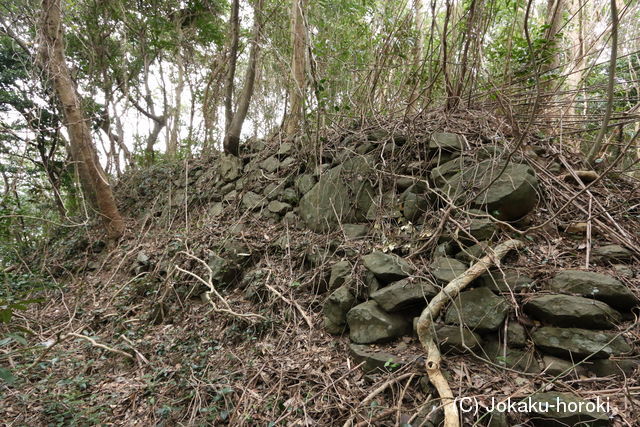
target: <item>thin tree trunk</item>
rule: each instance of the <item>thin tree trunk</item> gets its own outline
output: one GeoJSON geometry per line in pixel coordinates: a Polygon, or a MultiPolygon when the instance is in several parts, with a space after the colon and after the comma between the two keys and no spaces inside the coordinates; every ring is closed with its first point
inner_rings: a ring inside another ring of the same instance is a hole
{"type": "Polygon", "coordinates": [[[233,117],[233,93],[239,41],[239,0],[233,0],[231,8],[231,12],[229,24],[231,36],[228,57],[228,63],[226,76],[225,91],[225,133],[227,133],[231,124],[233,117]]]}
{"type": "Polygon", "coordinates": [[[615,78],[618,44],[618,14],[616,0],[611,0],[611,16],[612,20],[611,29],[611,53],[609,67],[609,77],[607,89],[607,103],[602,125],[590,150],[587,157],[587,161],[591,166],[599,154],[602,148],[603,141],[613,109],[614,91],[615,78]]]}
{"type": "Polygon", "coordinates": [[[254,13],[254,23],[252,39],[252,44],[249,54],[248,67],[242,92],[239,99],[237,109],[229,125],[223,146],[226,153],[231,154],[235,156],[239,156],[239,142],[243,124],[247,114],[254,88],[255,78],[258,60],[260,39],[262,27],[262,19],[261,17],[263,0],[258,0],[255,6],[254,13]]]}
{"type": "Polygon", "coordinates": [[[180,53],[177,54],[176,64],[178,71],[178,79],[175,91],[175,104],[173,109],[171,130],[167,147],[167,155],[171,160],[177,156],[179,142],[178,141],[180,125],[180,118],[182,110],[182,105],[181,100],[185,82],[184,75],[184,64],[183,59],[180,53]]]}
{"type": "Polygon", "coordinates": [[[64,54],[63,36],[60,0],[42,0],[42,20],[40,24],[40,52],[42,59],[62,106],[66,125],[70,139],[70,150],[78,171],[85,196],[93,205],[103,220],[109,237],[113,239],[119,238],[124,232],[124,222],[117,208],[113,194],[107,178],[99,162],[95,147],[92,142],[90,130],[81,107],[80,99],[68,68],[64,54]]]}
{"type": "Polygon", "coordinates": [[[425,13],[423,0],[413,0],[413,4],[415,17],[415,30],[417,34],[413,55],[413,72],[415,81],[413,82],[406,111],[407,116],[416,114],[417,110],[418,101],[420,94],[419,86],[422,80],[419,77],[424,66],[423,62],[425,37],[424,24],[424,19],[425,13]]]}
{"type": "Polygon", "coordinates": [[[291,64],[294,83],[291,87],[290,92],[290,109],[285,131],[286,137],[293,137],[298,131],[302,122],[304,114],[304,104],[306,84],[305,83],[306,48],[305,44],[306,38],[306,32],[304,12],[306,5],[306,0],[293,0],[291,14],[292,57],[291,64]]]}
{"type": "Polygon", "coordinates": [[[573,0],[571,7],[571,16],[577,15],[578,22],[574,29],[569,34],[572,47],[572,60],[570,64],[570,69],[566,79],[567,89],[569,93],[567,101],[567,108],[566,113],[572,115],[571,120],[576,120],[580,113],[576,100],[580,92],[582,86],[583,68],[584,70],[586,52],[585,52],[584,29],[584,23],[583,0],[573,0]]]}

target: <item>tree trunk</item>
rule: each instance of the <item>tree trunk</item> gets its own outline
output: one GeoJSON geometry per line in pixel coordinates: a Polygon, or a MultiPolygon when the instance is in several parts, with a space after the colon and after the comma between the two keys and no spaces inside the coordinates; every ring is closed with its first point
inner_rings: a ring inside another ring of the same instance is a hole
{"type": "Polygon", "coordinates": [[[257,0],[254,11],[254,23],[252,39],[252,44],[249,54],[248,67],[242,92],[238,102],[238,107],[228,127],[223,146],[225,153],[231,154],[235,156],[239,156],[239,142],[243,124],[247,114],[253,92],[259,52],[260,37],[262,29],[262,21],[261,17],[263,0],[257,0]]]}
{"type": "Polygon", "coordinates": [[[571,17],[577,15],[578,22],[569,33],[572,55],[570,66],[566,80],[568,95],[566,113],[572,116],[569,121],[576,121],[581,112],[576,101],[582,86],[583,69],[585,64],[586,51],[585,53],[584,26],[584,21],[583,0],[572,0],[570,13],[571,17]]]}
{"type": "Polygon", "coordinates": [[[546,23],[548,26],[545,37],[549,51],[549,56],[543,58],[543,63],[541,71],[542,78],[546,78],[542,86],[543,90],[548,97],[549,103],[553,98],[553,92],[556,86],[548,74],[559,68],[559,50],[557,46],[556,39],[560,31],[562,22],[562,17],[565,7],[565,0],[548,0],[547,5],[547,12],[546,23]]]}
{"type": "Polygon", "coordinates": [[[44,66],[48,73],[63,109],[65,124],[69,133],[71,154],[77,168],[84,194],[102,218],[109,237],[113,239],[119,238],[124,233],[124,222],[117,208],[113,194],[107,178],[99,162],[96,150],[92,142],[90,130],[80,104],[80,99],[68,68],[64,54],[63,36],[60,0],[42,0],[42,20],[40,24],[40,52],[44,66]]]}
{"type": "Polygon", "coordinates": [[[414,79],[408,101],[406,112],[406,116],[415,115],[417,112],[417,106],[420,94],[419,86],[421,82],[420,76],[424,66],[423,62],[425,37],[424,22],[425,13],[423,0],[413,0],[413,5],[415,17],[414,21],[416,34],[415,43],[413,53],[413,67],[414,79]]]}
{"type": "Polygon", "coordinates": [[[225,133],[227,133],[231,124],[233,117],[233,92],[239,41],[239,0],[233,0],[231,10],[230,22],[229,22],[231,37],[228,56],[228,63],[226,76],[225,91],[225,133]]]}
{"type": "Polygon", "coordinates": [[[178,52],[176,59],[176,63],[178,75],[178,79],[175,91],[175,104],[173,109],[171,130],[168,141],[166,154],[168,158],[172,159],[176,158],[179,146],[178,137],[179,139],[180,119],[182,111],[182,105],[181,100],[184,89],[185,80],[184,77],[184,62],[180,52],[178,52]]]}
{"type": "Polygon", "coordinates": [[[286,137],[293,137],[299,130],[304,115],[305,85],[306,45],[306,32],[304,12],[306,5],[306,0],[293,0],[292,4],[291,17],[292,55],[291,66],[294,83],[291,87],[289,96],[290,102],[290,109],[286,126],[285,133],[286,137]]]}

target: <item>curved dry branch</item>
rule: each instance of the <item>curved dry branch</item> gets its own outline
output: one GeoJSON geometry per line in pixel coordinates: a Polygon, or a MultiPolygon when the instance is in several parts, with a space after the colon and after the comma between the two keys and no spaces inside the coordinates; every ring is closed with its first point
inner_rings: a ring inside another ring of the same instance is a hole
{"type": "Polygon", "coordinates": [[[419,339],[426,351],[427,355],[425,366],[430,381],[434,386],[443,402],[445,419],[444,427],[459,427],[459,418],[452,391],[440,368],[441,355],[438,347],[433,337],[432,329],[433,319],[437,317],[446,304],[455,297],[476,278],[492,266],[499,264],[500,259],[504,257],[509,251],[523,247],[523,243],[518,240],[509,240],[497,246],[485,256],[459,276],[447,284],[429,303],[421,314],[417,323],[417,331],[419,339]]]}

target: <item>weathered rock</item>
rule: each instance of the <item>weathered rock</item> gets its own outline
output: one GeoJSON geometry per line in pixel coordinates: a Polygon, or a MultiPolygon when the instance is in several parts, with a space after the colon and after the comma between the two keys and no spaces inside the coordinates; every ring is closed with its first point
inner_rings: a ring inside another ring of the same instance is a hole
{"type": "Polygon", "coordinates": [[[397,219],[402,217],[401,204],[397,195],[394,191],[387,191],[379,197],[375,198],[366,215],[366,220],[375,221],[381,218],[397,219]]]}
{"type": "Polygon", "coordinates": [[[433,284],[424,281],[405,279],[389,285],[370,294],[370,298],[376,301],[381,308],[388,312],[394,312],[403,310],[407,308],[426,305],[427,301],[431,298],[436,295],[438,291],[433,284]]]}
{"type": "Polygon", "coordinates": [[[478,351],[480,355],[487,358],[497,364],[512,369],[528,373],[540,373],[540,368],[537,362],[533,351],[525,351],[504,346],[502,343],[494,338],[490,338],[482,344],[482,349],[478,351]]]}
{"type": "Polygon", "coordinates": [[[221,215],[224,209],[224,206],[222,202],[214,202],[209,209],[209,214],[213,217],[217,217],[221,215]]]}
{"type": "Polygon", "coordinates": [[[338,222],[356,222],[364,219],[373,201],[374,193],[373,189],[367,178],[372,174],[371,166],[365,158],[357,157],[346,161],[342,164],[326,172],[308,193],[304,195],[300,201],[299,212],[301,217],[313,231],[322,232],[334,229],[338,222]]]}
{"type": "Polygon", "coordinates": [[[266,186],[262,193],[268,200],[272,200],[276,199],[280,197],[283,191],[285,186],[285,182],[275,182],[266,186]]]}
{"type": "Polygon", "coordinates": [[[221,196],[225,196],[230,193],[235,189],[235,184],[231,182],[229,182],[220,187],[219,193],[221,196]]]}
{"type": "Polygon", "coordinates": [[[280,215],[282,215],[288,211],[291,210],[292,206],[290,204],[273,200],[275,201],[272,201],[268,204],[267,209],[271,212],[280,215]]]}
{"type": "Polygon", "coordinates": [[[348,311],[355,305],[356,300],[353,294],[349,289],[348,286],[341,286],[332,292],[326,300],[323,307],[324,321],[325,329],[332,334],[340,334],[345,330],[348,311]]]}
{"type": "Polygon", "coordinates": [[[458,298],[453,301],[445,316],[445,322],[451,324],[463,324],[473,331],[481,332],[491,332],[496,330],[502,325],[509,311],[509,306],[504,298],[496,295],[487,288],[478,288],[466,291],[460,293],[458,298]]]}
{"type": "Polygon", "coordinates": [[[396,187],[398,191],[399,192],[403,192],[416,183],[417,178],[407,177],[402,176],[397,178],[396,179],[396,187]]]}
{"type": "Polygon", "coordinates": [[[462,353],[470,350],[473,351],[477,351],[480,347],[482,343],[480,336],[464,327],[448,325],[444,325],[436,328],[436,335],[442,352],[462,353]]]}
{"type": "Polygon", "coordinates": [[[236,200],[238,195],[236,190],[235,189],[223,196],[223,201],[227,202],[231,202],[236,200]]]}
{"type": "Polygon", "coordinates": [[[149,265],[150,261],[150,257],[144,251],[140,251],[137,256],[136,260],[137,264],[144,266],[149,265]]]}
{"type": "Polygon", "coordinates": [[[588,365],[588,370],[600,377],[612,376],[625,377],[631,377],[636,369],[640,366],[640,360],[636,359],[603,359],[595,360],[592,364],[588,365]]]}
{"type": "Polygon", "coordinates": [[[526,347],[528,338],[527,333],[524,327],[520,323],[514,322],[510,322],[508,326],[507,333],[507,343],[509,347],[516,348],[522,348],[526,347]]]}
{"type": "Polygon", "coordinates": [[[441,150],[449,152],[457,152],[462,151],[464,147],[462,138],[457,134],[442,132],[434,132],[431,136],[428,146],[429,150],[441,150]]]}
{"type": "Polygon", "coordinates": [[[443,163],[436,167],[432,169],[430,175],[431,179],[435,186],[440,188],[444,186],[450,178],[454,176],[471,163],[471,159],[461,156],[447,162],[443,163]]]}
{"type": "Polygon", "coordinates": [[[378,280],[384,283],[387,283],[403,279],[411,275],[414,271],[413,267],[404,260],[396,255],[388,254],[376,251],[363,257],[363,265],[376,276],[378,280]]]}
{"type": "Polygon", "coordinates": [[[491,240],[494,236],[497,230],[496,224],[488,218],[475,218],[470,221],[468,232],[474,239],[480,241],[484,240],[486,241],[491,240]]]}
{"type": "Polygon", "coordinates": [[[543,371],[547,374],[556,377],[563,377],[567,375],[586,375],[586,369],[584,364],[576,365],[573,362],[552,356],[544,355],[542,359],[543,367],[543,371]]]}
{"type": "Polygon", "coordinates": [[[558,273],[549,283],[549,288],[554,291],[577,294],[602,301],[619,310],[628,310],[637,305],[638,301],[634,294],[624,284],[612,277],[599,273],[576,270],[565,270],[558,273]]]}
{"type": "Polygon", "coordinates": [[[334,289],[343,285],[351,278],[352,266],[348,261],[344,260],[336,263],[332,266],[330,275],[329,284],[329,289],[334,289]]]}
{"type": "Polygon", "coordinates": [[[529,290],[533,286],[534,280],[528,276],[516,269],[510,268],[501,270],[492,270],[480,276],[477,281],[480,286],[486,287],[495,292],[504,293],[508,293],[512,292],[516,293],[529,290]]]}
{"type": "Polygon", "coordinates": [[[608,426],[610,423],[609,416],[604,412],[598,412],[596,403],[591,403],[572,394],[555,392],[546,392],[534,394],[520,401],[527,408],[531,409],[529,421],[535,426],[586,426],[593,427],[608,426]]]}
{"type": "Polygon", "coordinates": [[[218,170],[222,179],[226,182],[229,182],[237,179],[242,171],[242,163],[240,159],[234,156],[228,155],[222,155],[218,160],[218,170]]]}
{"type": "Polygon", "coordinates": [[[454,257],[460,261],[468,264],[477,262],[481,258],[485,255],[488,247],[490,246],[488,242],[481,242],[466,248],[462,248],[454,257]]]}
{"type": "Polygon", "coordinates": [[[365,344],[389,341],[395,338],[408,334],[411,330],[411,324],[405,317],[400,315],[387,313],[381,309],[375,301],[371,300],[356,306],[349,311],[347,315],[347,321],[350,331],[350,337],[353,342],[360,344],[365,344]]]}
{"type": "Polygon", "coordinates": [[[344,224],[343,229],[345,236],[350,239],[355,239],[359,238],[364,237],[368,234],[369,230],[369,226],[365,224],[344,224]]]}
{"type": "Polygon", "coordinates": [[[287,169],[291,166],[297,161],[296,158],[292,157],[287,157],[280,163],[279,168],[282,169],[286,170],[287,169]]]}
{"type": "Polygon", "coordinates": [[[276,156],[271,156],[266,159],[260,163],[260,168],[264,170],[269,173],[275,172],[279,167],[280,163],[276,156]]]}
{"type": "Polygon", "coordinates": [[[377,350],[369,346],[351,343],[349,347],[351,355],[357,364],[364,362],[361,368],[365,373],[380,372],[391,372],[401,368],[407,364],[407,361],[399,357],[389,353],[377,350]]]}
{"type": "Polygon", "coordinates": [[[309,192],[313,187],[316,183],[316,178],[311,174],[304,174],[297,177],[295,181],[295,185],[298,191],[303,195],[309,192]]]}
{"type": "Polygon", "coordinates": [[[426,188],[425,183],[419,183],[410,186],[407,190],[404,191],[401,197],[401,202],[404,216],[408,221],[415,222],[419,222],[424,213],[428,211],[430,205],[428,196],[425,194],[426,188]]]}
{"type": "Polygon", "coordinates": [[[293,227],[299,229],[303,227],[299,218],[294,212],[290,211],[283,216],[282,223],[288,225],[286,226],[293,227]]]}
{"type": "Polygon", "coordinates": [[[622,264],[616,264],[611,266],[618,278],[619,277],[629,279],[633,279],[634,275],[633,269],[626,265],[622,264]]]}
{"type": "Polygon", "coordinates": [[[216,254],[211,254],[208,261],[208,265],[212,271],[212,280],[214,284],[229,285],[233,283],[240,278],[240,273],[241,271],[239,266],[231,261],[216,254]]]}
{"type": "Polygon", "coordinates": [[[276,154],[282,157],[291,154],[293,147],[294,147],[292,143],[286,142],[282,142],[284,143],[281,143],[279,148],[276,154]]]}
{"type": "Polygon", "coordinates": [[[591,254],[594,260],[594,261],[605,262],[612,262],[625,263],[633,261],[633,253],[629,250],[619,245],[611,244],[594,248],[591,254]]]}
{"type": "Polygon", "coordinates": [[[527,214],[534,208],[538,201],[537,194],[538,182],[531,168],[523,164],[510,163],[505,167],[503,163],[487,160],[466,168],[449,179],[442,189],[449,197],[456,199],[463,198],[468,199],[470,190],[481,191],[480,195],[474,193],[473,202],[474,206],[485,209],[493,216],[500,220],[511,221],[519,219],[527,214]]]}
{"type": "Polygon", "coordinates": [[[289,204],[294,205],[298,203],[299,199],[298,195],[295,189],[291,188],[285,188],[282,192],[280,196],[280,200],[284,202],[289,204]]]}
{"type": "Polygon", "coordinates": [[[243,195],[242,200],[242,204],[244,208],[250,211],[262,209],[266,203],[266,199],[262,196],[253,192],[249,191],[243,195]]]}
{"type": "Polygon", "coordinates": [[[451,281],[462,274],[468,269],[467,265],[453,258],[437,257],[430,265],[430,271],[434,278],[439,282],[445,284],[451,281]]]}
{"type": "Polygon", "coordinates": [[[572,328],[563,328],[546,326],[539,329],[532,334],[533,341],[538,348],[549,354],[561,357],[568,357],[574,360],[581,359],[591,356],[592,359],[603,359],[612,356],[617,356],[622,355],[631,351],[630,347],[623,338],[614,334],[584,329],[572,328]]]}
{"type": "Polygon", "coordinates": [[[370,294],[375,292],[382,287],[379,282],[371,271],[367,270],[366,271],[363,280],[367,289],[368,293],[370,294]]]}
{"type": "Polygon", "coordinates": [[[434,258],[443,257],[448,258],[454,256],[458,250],[457,246],[454,242],[450,241],[446,241],[437,245],[433,255],[434,258]]]}
{"type": "Polygon", "coordinates": [[[535,298],[527,302],[524,307],[526,313],[545,323],[557,326],[568,327],[578,327],[590,329],[609,329],[615,326],[621,319],[621,314],[603,302],[582,297],[567,295],[544,295],[535,298]]]}

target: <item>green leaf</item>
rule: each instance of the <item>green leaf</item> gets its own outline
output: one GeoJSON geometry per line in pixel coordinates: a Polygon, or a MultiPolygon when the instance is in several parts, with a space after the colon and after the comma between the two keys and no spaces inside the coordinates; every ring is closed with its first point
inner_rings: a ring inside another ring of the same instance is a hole
{"type": "Polygon", "coordinates": [[[10,370],[4,368],[0,368],[0,379],[4,380],[5,382],[10,384],[14,382],[15,382],[16,378],[15,377],[10,370]]]}

